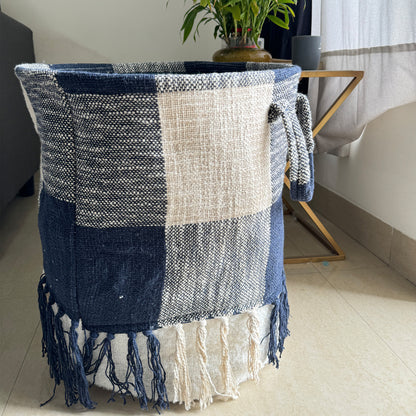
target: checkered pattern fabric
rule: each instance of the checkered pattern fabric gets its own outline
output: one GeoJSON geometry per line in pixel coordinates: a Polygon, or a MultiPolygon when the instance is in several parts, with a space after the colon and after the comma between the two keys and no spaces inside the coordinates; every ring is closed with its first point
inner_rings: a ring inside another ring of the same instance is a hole
{"type": "Polygon", "coordinates": [[[62,312],[75,322],[80,320],[87,331],[112,334],[146,331],[168,326],[241,313],[268,304],[278,304],[285,287],[283,264],[283,224],[281,195],[286,162],[289,157],[292,197],[308,200],[311,196],[313,180],[312,158],[313,144],[310,133],[310,114],[306,98],[296,95],[300,71],[297,66],[252,63],[218,64],[207,62],[142,63],[140,64],[74,64],[64,65],[28,64],[17,66],[16,72],[34,108],[42,149],[43,184],[40,199],[39,225],[44,254],[45,285],[62,312]]]}

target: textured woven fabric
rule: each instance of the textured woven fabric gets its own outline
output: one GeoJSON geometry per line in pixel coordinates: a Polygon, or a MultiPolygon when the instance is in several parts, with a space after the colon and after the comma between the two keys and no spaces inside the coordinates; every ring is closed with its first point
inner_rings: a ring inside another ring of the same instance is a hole
{"type": "MultiPolygon", "coordinates": [[[[133,377],[136,394],[147,406],[147,396],[142,385],[136,334],[141,331],[147,339],[149,365],[153,372],[152,397],[157,407],[166,408],[165,376],[158,352],[158,342],[153,330],[239,314],[267,305],[274,305],[270,321],[268,359],[277,365],[276,350],[282,351],[288,316],[283,259],[283,220],[281,195],[286,161],[290,161],[291,196],[297,199],[310,200],[313,190],[313,148],[309,108],[306,98],[296,95],[300,69],[295,66],[250,63],[220,64],[206,62],[118,64],[19,65],[16,72],[33,106],[42,147],[42,189],[40,197],[39,226],[43,249],[45,274],[38,289],[44,332],[44,348],[48,355],[52,375],[58,384],[62,378],[68,393],[67,405],[79,401],[87,407],[93,407],[88,395],[86,376],[96,373],[103,358],[112,363],[111,346],[115,334],[127,334],[129,340],[128,373],[122,382],[109,369],[108,378],[117,392],[127,394],[133,377]],[[63,368],[62,357],[66,350],[58,341],[63,316],[70,320],[67,367],[63,368]],[[77,346],[80,324],[89,333],[84,346],[77,346]],[[101,361],[91,365],[92,357],[101,361]]],[[[178,357],[180,392],[186,391],[185,366],[178,357]]],[[[226,362],[223,366],[226,393],[234,397],[226,362]]],[[[225,336],[228,326],[221,326],[223,347],[228,348],[225,336]]],[[[178,329],[178,350],[182,349],[182,330],[178,329]]],[[[252,355],[256,344],[250,337],[252,355]]]]}

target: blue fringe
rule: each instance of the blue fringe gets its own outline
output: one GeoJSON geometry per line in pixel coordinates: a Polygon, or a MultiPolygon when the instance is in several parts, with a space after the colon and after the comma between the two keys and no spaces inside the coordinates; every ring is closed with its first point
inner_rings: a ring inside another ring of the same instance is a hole
{"type": "Polygon", "coordinates": [[[38,287],[38,302],[40,313],[41,322],[42,328],[42,334],[43,334],[41,342],[42,348],[42,356],[44,357],[47,351],[46,348],[46,344],[45,335],[47,332],[46,314],[47,306],[46,289],[42,286],[46,285],[46,276],[43,274],[41,277],[38,287]]]}
{"type": "Polygon", "coordinates": [[[42,338],[41,342],[42,348],[42,355],[47,357],[50,376],[55,382],[53,393],[50,399],[40,405],[43,406],[55,397],[56,386],[59,385],[62,378],[61,373],[62,375],[61,367],[59,362],[58,347],[54,335],[54,314],[52,310],[51,305],[54,301],[49,291],[46,281],[45,275],[42,275],[38,287],[38,300],[40,312],[40,319],[42,327],[42,338]],[[49,301],[48,303],[47,294],[49,294],[49,301]]]}
{"type": "Polygon", "coordinates": [[[154,375],[151,385],[152,385],[152,399],[154,402],[153,408],[155,408],[159,413],[159,409],[165,410],[169,408],[169,404],[168,397],[165,384],[166,378],[166,373],[161,363],[160,358],[160,344],[159,342],[151,330],[142,332],[147,336],[148,364],[154,375]],[[157,393],[157,399],[155,398],[157,393]]]}
{"type": "MultiPolygon", "coordinates": [[[[105,374],[112,385],[112,393],[108,401],[115,401],[115,395],[119,393],[122,397],[125,405],[127,395],[132,395],[129,390],[127,381],[122,381],[117,377],[115,369],[115,364],[112,355],[111,342],[114,338],[114,334],[108,333],[107,334],[106,338],[98,345],[93,349],[100,349],[97,360],[91,364],[89,368],[86,372],[87,375],[93,374],[93,380],[92,384],[95,384],[95,379],[98,369],[101,365],[105,357],[107,362],[106,365],[105,374]]],[[[95,337],[95,334],[92,335],[95,337]]]]}
{"type": "Polygon", "coordinates": [[[278,301],[274,306],[271,314],[270,327],[270,335],[268,351],[268,361],[277,368],[279,368],[279,359],[281,357],[284,347],[284,343],[285,339],[290,333],[288,329],[289,306],[288,303],[286,286],[284,285],[278,301]],[[279,334],[279,338],[277,341],[277,319],[279,319],[279,326],[278,330],[279,334]],[[277,357],[277,351],[281,352],[279,358],[277,357]]]}
{"type": "Polygon", "coordinates": [[[268,351],[268,361],[273,364],[278,368],[279,366],[279,362],[276,354],[277,352],[277,337],[276,332],[278,312],[278,305],[275,304],[272,311],[270,321],[270,335],[268,351]]]}
{"type": "Polygon", "coordinates": [[[283,290],[280,296],[279,321],[279,338],[278,349],[280,353],[280,358],[284,349],[284,342],[286,337],[290,335],[290,331],[288,330],[289,308],[286,286],[284,284],[283,290]]]}
{"type": "Polygon", "coordinates": [[[126,377],[127,382],[131,373],[134,377],[134,384],[132,384],[137,394],[141,408],[148,410],[148,400],[143,381],[143,368],[138,349],[135,332],[129,332],[127,361],[128,361],[128,371],[126,377]]]}
{"type": "MultiPolygon", "coordinates": [[[[83,350],[83,363],[85,370],[88,375],[88,372],[92,364],[93,356],[93,351],[94,353],[96,339],[98,338],[98,333],[93,331],[91,331],[89,336],[84,345],[83,350]]],[[[84,329],[84,333],[86,336],[86,332],[84,329]]]]}
{"type": "Polygon", "coordinates": [[[58,309],[56,316],[52,308],[55,301],[47,285],[45,276],[42,276],[38,288],[38,296],[40,315],[43,332],[42,345],[42,353],[47,356],[51,378],[53,378],[55,382],[54,390],[51,398],[40,406],[42,406],[49,402],[55,395],[56,387],[62,380],[65,387],[65,402],[68,407],[78,402],[78,401],[87,408],[94,408],[94,404],[91,400],[88,391],[88,385],[82,363],[81,356],[77,342],[77,338],[76,327],[79,323],[73,321],[69,335],[69,347],[66,341],[61,319],[64,314],[62,310],[58,309]],[[46,297],[49,293],[49,299],[46,297]]]}
{"type": "Polygon", "coordinates": [[[112,395],[108,401],[115,401],[114,397],[116,393],[120,394],[123,399],[125,405],[126,403],[126,395],[131,395],[131,392],[129,391],[128,384],[119,380],[116,374],[115,368],[115,364],[112,355],[111,342],[114,338],[114,334],[108,333],[106,339],[104,340],[107,359],[107,364],[106,368],[105,373],[107,377],[112,384],[113,388],[112,395]],[[117,391],[114,389],[117,387],[117,391]]]}
{"type": "Polygon", "coordinates": [[[75,392],[78,393],[78,397],[81,404],[85,407],[89,409],[93,409],[95,407],[95,403],[91,400],[89,393],[89,387],[84,368],[83,363],[83,358],[79,347],[77,342],[78,340],[78,335],[76,331],[79,325],[78,321],[73,320],[70,329],[69,338],[69,342],[71,353],[72,351],[73,367],[72,375],[74,378],[73,382],[75,392]]]}
{"type": "MultiPolygon", "coordinates": [[[[55,303],[53,296],[50,292],[44,275],[42,275],[38,288],[38,302],[43,333],[42,342],[42,353],[47,356],[51,377],[55,382],[53,394],[51,398],[41,405],[48,403],[55,395],[56,387],[62,380],[65,387],[65,402],[68,407],[79,402],[85,407],[91,409],[96,405],[90,398],[88,382],[86,376],[93,374],[93,385],[97,372],[105,357],[106,361],[105,374],[113,386],[113,390],[109,400],[113,401],[116,394],[121,394],[126,403],[126,395],[131,395],[130,386],[136,391],[141,408],[147,409],[148,399],[143,381],[143,366],[139,354],[135,333],[129,332],[127,360],[128,366],[125,378],[122,382],[117,376],[111,348],[111,342],[114,338],[114,334],[108,333],[106,337],[100,344],[96,345],[98,333],[92,331],[86,341],[82,353],[78,345],[78,321],[72,320],[69,332],[64,331],[61,319],[64,315],[64,311],[59,307],[56,315],[52,307],[55,303]],[[93,361],[94,351],[99,350],[97,359],[93,361]],[[130,383],[129,378],[133,374],[135,383],[130,383]],[[69,341],[67,344],[65,332],[68,336],[69,341]]],[[[153,373],[152,388],[152,398],[155,410],[170,408],[165,384],[166,374],[160,359],[160,343],[151,331],[144,331],[147,338],[148,364],[153,373]]]]}
{"type": "Polygon", "coordinates": [[[78,402],[76,379],[73,373],[71,355],[67,345],[61,319],[64,314],[62,310],[59,310],[55,317],[53,310],[51,309],[50,313],[54,320],[54,327],[57,343],[57,347],[58,357],[56,362],[60,367],[60,378],[63,382],[65,387],[65,402],[68,407],[78,402]]]}

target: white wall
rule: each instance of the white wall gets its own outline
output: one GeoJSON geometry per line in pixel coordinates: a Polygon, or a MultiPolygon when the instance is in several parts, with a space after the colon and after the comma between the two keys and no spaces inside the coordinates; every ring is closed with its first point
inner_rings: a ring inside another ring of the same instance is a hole
{"type": "Polygon", "coordinates": [[[49,63],[80,62],[129,62],[183,60],[211,60],[212,55],[220,46],[220,42],[213,39],[213,28],[201,28],[201,37],[196,43],[190,38],[183,46],[180,36],[180,29],[185,11],[193,2],[189,0],[185,5],[183,0],[170,0],[167,8],[165,0],[2,0],[2,11],[31,28],[34,33],[35,52],[37,61],[49,63]]]}
{"type": "Polygon", "coordinates": [[[415,127],[416,113],[416,102],[389,111],[368,125],[363,137],[352,144],[350,158],[340,158],[330,155],[317,155],[316,160],[316,181],[395,228],[411,238],[416,239],[416,131],[415,127]]]}

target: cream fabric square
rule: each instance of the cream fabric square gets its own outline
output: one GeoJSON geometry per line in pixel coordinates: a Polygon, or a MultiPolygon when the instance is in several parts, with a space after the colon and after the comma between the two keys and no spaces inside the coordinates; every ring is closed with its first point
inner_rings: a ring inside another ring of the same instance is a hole
{"type": "Polygon", "coordinates": [[[272,202],[270,164],[270,130],[267,117],[272,98],[273,84],[246,87],[228,88],[221,89],[159,93],[158,98],[166,176],[168,204],[166,226],[212,221],[239,217],[255,213],[269,207],[272,202]]]}

